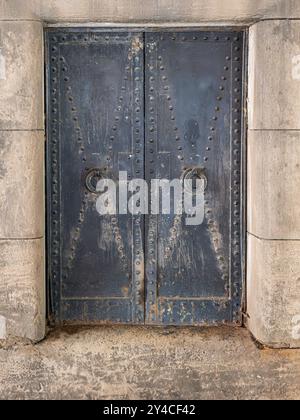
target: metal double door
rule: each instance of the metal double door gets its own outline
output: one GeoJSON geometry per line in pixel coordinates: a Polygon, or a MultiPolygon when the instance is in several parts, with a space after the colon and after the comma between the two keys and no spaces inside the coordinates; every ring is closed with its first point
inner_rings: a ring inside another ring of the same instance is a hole
{"type": "Polygon", "coordinates": [[[47,161],[49,312],[55,322],[90,322],[168,325],[193,325],[229,323],[241,323],[242,310],[243,212],[242,184],[243,76],[243,56],[244,34],[239,32],[139,32],[133,31],[105,32],[98,30],[72,30],[47,31],[48,152],[47,161]],[[196,172],[201,169],[207,179],[204,222],[197,226],[186,226],[184,215],[168,214],[130,214],[100,215],[96,210],[97,192],[93,190],[98,179],[107,177],[118,182],[120,171],[127,172],[129,180],[178,179],[191,170],[196,172]]]}

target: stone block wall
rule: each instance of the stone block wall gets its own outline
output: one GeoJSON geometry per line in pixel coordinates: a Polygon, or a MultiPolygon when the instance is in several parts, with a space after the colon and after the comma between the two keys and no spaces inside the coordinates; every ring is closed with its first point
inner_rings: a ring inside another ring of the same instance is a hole
{"type": "Polygon", "coordinates": [[[45,234],[44,175],[44,146],[45,142],[43,26],[49,23],[63,26],[72,24],[113,26],[124,25],[197,26],[242,26],[250,28],[249,62],[249,77],[248,190],[247,325],[257,340],[274,347],[300,347],[300,105],[300,0],[185,0],[158,0],[152,1],[130,0],[0,0],[0,339],[12,335],[38,341],[44,337],[46,315],[44,238],[45,234]]]}
{"type": "Polygon", "coordinates": [[[45,142],[44,123],[44,83],[43,26],[40,22],[16,21],[0,21],[0,215],[0,339],[9,335],[28,338],[37,341],[45,336],[45,290],[44,257],[45,214],[44,205],[44,146],[45,142]]]}
{"type": "Polygon", "coordinates": [[[300,347],[300,21],[261,21],[250,28],[249,52],[249,103],[248,168],[248,269],[247,282],[248,288],[247,299],[249,328],[257,339],[263,343],[275,347],[300,347]]]}

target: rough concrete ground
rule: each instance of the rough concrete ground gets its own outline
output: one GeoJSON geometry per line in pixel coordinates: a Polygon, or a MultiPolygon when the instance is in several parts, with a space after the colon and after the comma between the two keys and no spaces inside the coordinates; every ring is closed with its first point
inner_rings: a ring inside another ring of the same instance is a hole
{"type": "Polygon", "coordinates": [[[34,346],[30,344],[13,342],[0,344],[0,399],[7,399],[300,399],[300,350],[282,350],[258,349],[246,330],[232,328],[196,329],[169,329],[134,327],[102,327],[76,328],[72,327],[52,332],[44,342],[34,346]]]}

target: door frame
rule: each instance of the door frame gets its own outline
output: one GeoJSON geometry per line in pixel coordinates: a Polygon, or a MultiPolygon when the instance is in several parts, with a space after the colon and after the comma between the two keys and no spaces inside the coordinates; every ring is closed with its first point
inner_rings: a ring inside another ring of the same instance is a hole
{"type": "MultiPolygon", "coordinates": [[[[112,25],[106,26],[94,24],[77,24],[67,25],[52,24],[44,28],[45,34],[60,30],[66,32],[86,32],[87,30],[91,32],[141,32],[145,33],[162,32],[191,32],[195,31],[204,32],[243,32],[244,36],[243,55],[243,66],[242,73],[243,81],[242,104],[241,157],[241,203],[242,207],[241,218],[241,271],[242,297],[241,299],[242,307],[243,326],[246,320],[247,303],[246,294],[247,287],[246,283],[247,261],[247,169],[247,126],[248,68],[248,61],[249,29],[245,26],[200,26],[194,25],[183,26],[159,25],[155,26],[135,25],[112,25]]],[[[51,284],[51,262],[49,256],[49,252],[50,246],[49,242],[50,234],[50,214],[49,191],[51,191],[52,181],[50,174],[49,157],[48,147],[46,147],[45,154],[45,190],[46,210],[45,214],[46,232],[46,291],[47,295],[46,316],[48,324],[51,326],[58,324],[53,315],[51,284]]],[[[46,142],[48,146],[49,133],[48,129],[49,125],[48,121],[50,113],[50,98],[47,80],[48,80],[50,64],[49,57],[47,53],[47,38],[45,35],[45,98],[46,120],[46,142]]],[[[84,324],[104,324],[100,322],[82,322],[78,321],[75,325],[84,324]]],[[[64,322],[64,324],[73,324],[73,322],[64,322]]]]}

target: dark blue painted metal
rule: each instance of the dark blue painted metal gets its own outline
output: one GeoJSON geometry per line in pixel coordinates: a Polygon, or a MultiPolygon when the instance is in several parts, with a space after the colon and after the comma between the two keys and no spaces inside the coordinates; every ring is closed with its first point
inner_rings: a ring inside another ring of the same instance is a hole
{"type": "Polygon", "coordinates": [[[56,321],[142,323],[172,325],[192,325],[241,322],[243,209],[241,177],[242,152],[243,50],[244,35],[238,32],[169,32],[160,33],[124,32],[105,32],[98,30],[72,30],[52,30],[47,33],[48,64],[48,247],[51,311],[56,321]],[[96,195],[93,190],[97,180],[103,175],[117,179],[120,170],[126,170],[132,178],[145,178],[148,182],[153,178],[179,178],[191,168],[200,168],[207,178],[205,223],[198,227],[186,226],[182,216],[129,216],[125,215],[100,217],[95,208],[96,195]]]}
{"type": "Polygon", "coordinates": [[[144,273],[135,269],[136,264],[143,266],[143,220],[138,216],[99,216],[95,207],[97,197],[93,190],[101,174],[117,180],[119,170],[126,170],[131,177],[144,176],[144,114],[143,110],[144,98],[143,72],[144,68],[143,33],[111,33],[59,31],[48,33],[49,63],[48,85],[50,90],[48,116],[48,135],[49,143],[48,154],[50,182],[49,195],[49,225],[50,277],[55,318],[64,321],[91,321],[139,323],[144,321],[144,273]]]}
{"type": "Polygon", "coordinates": [[[224,322],[241,322],[241,254],[241,224],[242,218],[241,173],[242,91],[243,65],[243,33],[188,32],[184,33],[146,33],[146,179],[157,178],[176,179],[190,168],[202,168],[208,180],[205,199],[205,224],[193,227],[185,225],[185,216],[150,216],[147,223],[146,256],[146,320],[150,323],[184,325],[210,324],[224,322]]]}

